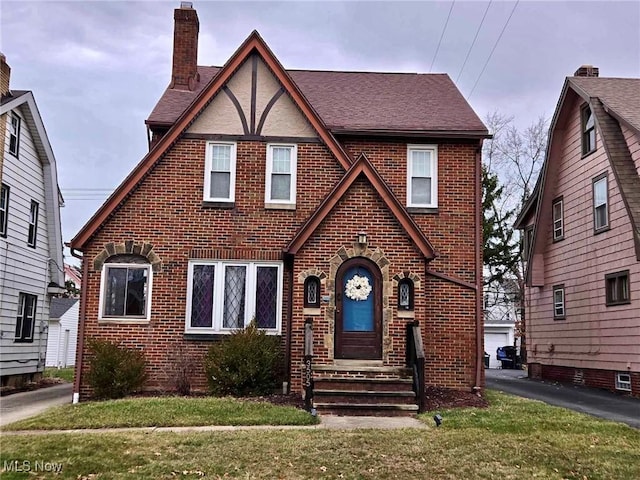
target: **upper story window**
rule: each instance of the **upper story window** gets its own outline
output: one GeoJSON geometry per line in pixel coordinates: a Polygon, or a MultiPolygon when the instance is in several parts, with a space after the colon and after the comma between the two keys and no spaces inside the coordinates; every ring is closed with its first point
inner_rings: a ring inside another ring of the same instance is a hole
{"type": "Polygon", "coordinates": [[[581,111],[582,149],[582,154],[586,155],[594,151],[596,147],[595,124],[593,113],[588,105],[583,106],[581,111]]]}
{"type": "Polygon", "coordinates": [[[533,246],[532,244],[533,240],[533,225],[529,225],[524,229],[522,241],[522,250],[523,260],[527,262],[530,252],[530,251],[533,246]]]}
{"type": "Polygon", "coordinates": [[[15,336],[14,341],[18,343],[29,343],[33,342],[34,329],[36,314],[37,296],[35,295],[24,293],[19,293],[18,309],[15,336]]]}
{"type": "Polygon", "coordinates": [[[608,209],[608,185],[606,173],[596,177],[593,181],[593,197],[594,219],[594,229],[596,233],[606,230],[609,226],[608,209]]]}
{"type": "Polygon", "coordinates": [[[605,277],[606,299],[606,305],[610,306],[626,304],[630,304],[629,274],[629,270],[608,274],[605,277]]]}
{"type": "Polygon", "coordinates": [[[279,333],[281,326],[282,304],[282,264],[235,261],[204,261],[190,261],[188,269],[186,331],[192,333],[229,333],[248,326],[254,318],[258,327],[272,333],[279,333]]]}
{"type": "Polygon", "coordinates": [[[265,194],[265,203],[296,204],[297,145],[293,144],[291,145],[280,144],[267,144],[267,160],[265,194]]]}
{"type": "Polygon", "coordinates": [[[414,285],[411,279],[407,278],[403,278],[398,283],[398,299],[397,306],[399,310],[410,311],[414,309],[414,285]]]}
{"type": "Polygon", "coordinates": [[[28,246],[35,248],[37,241],[37,231],[39,212],[39,206],[38,202],[32,200],[31,203],[29,219],[28,226],[28,237],[27,242],[28,246]]]}
{"type": "Polygon", "coordinates": [[[554,319],[565,319],[565,290],[564,285],[557,285],[553,287],[553,299],[554,315],[554,319]]]}
{"type": "Polygon", "coordinates": [[[21,121],[20,117],[13,113],[12,112],[9,124],[9,152],[15,156],[18,156],[19,151],[20,135],[21,121]]]}
{"type": "Polygon", "coordinates": [[[9,196],[10,189],[6,184],[2,184],[0,191],[0,236],[5,237],[7,236],[8,218],[9,196]]]}
{"type": "Polygon", "coordinates": [[[553,240],[556,241],[562,240],[564,238],[563,211],[563,199],[564,198],[560,197],[553,202],[552,210],[553,216],[553,240]]]}
{"type": "Polygon", "coordinates": [[[114,257],[103,266],[99,319],[128,320],[143,320],[148,321],[150,317],[150,306],[152,275],[151,267],[144,258],[132,255],[123,255],[114,257]]]}
{"type": "Polygon", "coordinates": [[[407,164],[407,205],[410,207],[418,207],[437,208],[437,147],[428,145],[409,145],[407,155],[408,159],[407,164]]]}
{"type": "Polygon", "coordinates": [[[310,276],[305,279],[304,286],[304,308],[320,308],[320,287],[321,283],[319,278],[315,276],[310,276]]]}
{"type": "Polygon", "coordinates": [[[204,190],[204,201],[225,202],[233,202],[235,198],[236,162],[236,144],[231,142],[207,142],[204,190]]]}

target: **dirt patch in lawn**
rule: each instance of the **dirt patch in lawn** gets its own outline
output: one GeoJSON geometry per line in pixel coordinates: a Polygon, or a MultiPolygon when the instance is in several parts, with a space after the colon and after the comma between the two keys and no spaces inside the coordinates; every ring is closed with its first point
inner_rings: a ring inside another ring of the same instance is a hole
{"type": "Polygon", "coordinates": [[[484,408],[489,406],[486,399],[473,393],[451,389],[426,386],[425,390],[426,396],[426,410],[429,411],[445,409],[471,407],[484,408]]]}
{"type": "Polygon", "coordinates": [[[63,379],[57,378],[43,378],[35,382],[27,382],[21,385],[17,386],[8,386],[0,387],[0,396],[6,396],[17,393],[36,390],[49,387],[60,384],[67,383],[63,379]]]}

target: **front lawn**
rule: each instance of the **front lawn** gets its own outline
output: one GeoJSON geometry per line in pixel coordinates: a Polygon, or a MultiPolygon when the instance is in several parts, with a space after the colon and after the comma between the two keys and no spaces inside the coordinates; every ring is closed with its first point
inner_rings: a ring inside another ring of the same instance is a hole
{"type": "MultiPolygon", "coordinates": [[[[540,403],[488,391],[491,407],[484,409],[472,408],[440,412],[444,420],[441,427],[436,428],[431,413],[423,416],[427,429],[341,431],[324,429],[181,433],[48,434],[24,437],[3,435],[0,465],[11,467],[17,461],[61,463],[62,470],[58,478],[78,479],[197,478],[236,478],[328,479],[345,478],[372,479],[386,478],[409,479],[480,479],[623,480],[640,478],[640,432],[624,425],[606,421],[540,403]]],[[[4,470],[2,479],[32,478],[25,474],[4,470]]]]}
{"type": "Polygon", "coordinates": [[[156,397],[152,398],[134,398],[97,402],[90,402],[73,405],[65,405],[51,409],[40,415],[11,424],[3,428],[4,430],[65,429],[78,429],[120,427],[184,426],[217,425],[311,425],[317,423],[317,419],[305,411],[292,407],[277,406],[267,402],[243,401],[232,398],[207,397],[197,398],[171,397],[156,397]]]}

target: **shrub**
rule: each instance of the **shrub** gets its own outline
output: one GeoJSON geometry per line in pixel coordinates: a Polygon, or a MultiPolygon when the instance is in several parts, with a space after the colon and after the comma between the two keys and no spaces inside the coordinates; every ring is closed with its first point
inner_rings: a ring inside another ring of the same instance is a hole
{"type": "Polygon", "coordinates": [[[88,344],[92,355],[87,380],[93,391],[95,397],[101,399],[112,399],[124,397],[140,389],[146,380],[147,376],[145,371],[146,363],[143,355],[139,350],[125,348],[109,341],[94,339],[89,339],[88,344]]]}
{"type": "Polygon", "coordinates": [[[252,322],[247,328],[235,332],[218,343],[211,346],[205,360],[205,370],[211,390],[215,394],[250,395],[260,395],[272,393],[277,385],[282,364],[279,337],[267,335],[252,322]]]}

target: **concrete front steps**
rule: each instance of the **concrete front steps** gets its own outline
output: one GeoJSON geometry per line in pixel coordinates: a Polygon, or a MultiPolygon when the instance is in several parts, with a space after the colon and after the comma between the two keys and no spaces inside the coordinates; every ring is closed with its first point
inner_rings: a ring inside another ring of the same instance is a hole
{"type": "Polygon", "coordinates": [[[410,370],[405,368],[383,366],[376,362],[355,362],[351,364],[347,362],[341,365],[319,365],[313,367],[314,378],[313,405],[320,414],[355,416],[414,416],[418,411],[416,395],[413,389],[413,382],[410,370]]]}

